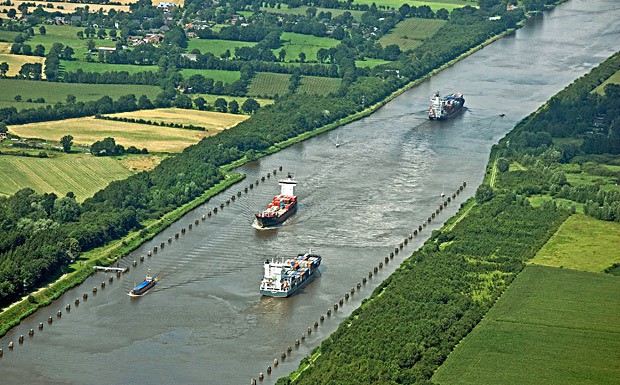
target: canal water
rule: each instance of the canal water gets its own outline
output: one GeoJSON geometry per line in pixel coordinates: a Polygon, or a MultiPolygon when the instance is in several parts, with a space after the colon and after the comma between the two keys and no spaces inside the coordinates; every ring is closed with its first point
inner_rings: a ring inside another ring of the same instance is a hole
{"type": "Polygon", "coordinates": [[[119,263],[128,267],[143,254],[145,261],[93,295],[90,288],[108,280],[111,273],[99,273],[21,323],[0,340],[5,355],[0,359],[2,383],[21,384],[140,384],[247,384],[291,346],[293,352],[262,383],[273,384],[278,377],[290,373],[389,274],[471,195],[482,180],[490,148],[518,122],[575,79],[620,49],[620,4],[615,0],[572,0],[543,15],[529,20],[525,27],[483,49],[390,102],[373,115],[240,168],[248,179],[193,211],[119,263]],[[287,300],[261,297],[258,291],[265,259],[293,255],[311,250],[324,256],[320,276],[301,293],[287,300]],[[277,179],[290,171],[299,182],[296,192],[300,201],[298,213],[279,229],[259,231],[251,226],[253,214],[266,205],[279,190],[277,179]],[[423,232],[315,330],[312,325],[431,214],[440,203],[440,193],[452,194],[466,180],[467,188],[423,232]],[[455,119],[445,122],[429,122],[426,115],[430,96],[436,91],[464,93],[467,109],[455,119]],[[284,172],[268,179],[174,241],[174,235],[232,195],[281,165],[284,172]],[[130,298],[126,293],[148,273],[159,276],[159,284],[142,298],[130,298]],[[165,241],[166,247],[148,258],[146,252],[165,241]],[[313,331],[297,348],[294,343],[311,326],[313,331]],[[72,303],[86,292],[90,297],[76,308],[72,303]],[[17,343],[20,333],[26,336],[23,344],[17,343]],[[16,345],[11,352],[7,347],[10,340],[16,345]],[[69,314],[64,309],[68,303],[73,305],[69,314]],[[30,328],[36,329],[33,337],[27,336],[30,328]],[[40,321],[45,325],[41,332],[37,327],[40,321]],[[343,144],[337,149],[336,135],[343,144]],[[54,321],[51,325],[46,322],[51,315],[54,321]]]}

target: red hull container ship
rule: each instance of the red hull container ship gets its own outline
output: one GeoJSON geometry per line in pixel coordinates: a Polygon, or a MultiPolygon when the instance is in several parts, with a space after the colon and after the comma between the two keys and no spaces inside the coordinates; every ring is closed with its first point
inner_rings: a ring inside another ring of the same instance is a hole
{"type": "Polygon", "coordinates": [[[297,183],[289,173],[286,179],[279,180],[279,184],[281,187],[281,193],[275,196],[274,197],[272,202],[268,204],[268,208],[255,215],[256,219],[256,224],[261,228],[272,227],[280,224],[287,220],[292,215],[296,212],[297,206],[297,196],[294,195],[294,188],[297,183]]]}

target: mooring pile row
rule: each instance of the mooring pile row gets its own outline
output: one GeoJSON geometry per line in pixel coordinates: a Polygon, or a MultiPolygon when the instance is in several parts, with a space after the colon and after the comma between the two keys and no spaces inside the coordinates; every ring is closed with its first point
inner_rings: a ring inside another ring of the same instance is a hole
{"type": "MultiPolygon", "coordinates": [[[[356,291],[360,292],[363,285],[364,287],[371,278],[375,275],[397,255],[411,240],[422,232],[443,209],[463,191],[466,186],[466,181],[455,190],[452,195],[447,197],[442,193],[442,202],[428,218],[416,228],[415,228],[395,247],[393,251],[369,271],[367,275],[363,277],[348,291],[326,311],[325,315],[321,314],[317,320],[315,320],[313,326],[308,326],[306,331],[302,332],[300,338],[295,339],[294,344],[296,349],[307,339],[306,334],[309,338],[313,331],[316,331],[323,322],[332,315],[332,307],[334,313],[343,307],[344,304],[354,295],[356,291]]],[[[279,361],[277,356],[273,361],[273,367],[275,368],[288,357],[290,357],[293,349],[289,344],[285,351],[281,351],[279,361]]],[[[272,366],[268,365],[266,371],[267,375],[272,374],[272,366]]],[[[261,371],[258,376],[259,381],[264,380],[265,374],[261,371]]],[[[256,385],[257,381],[256,378],[251,378],[250,385],[256,385]]]]}
{"type": "MultiPolygon", "coordinates": [[[[276,175],[278,171],[282,171],[282,165],[279,168],[269,172],[244,188],[243,192],[247,194],[251,190],[260,183],[271,177],[276,175]]],[[[120,278],[125,273],[129,272],[130,266],[120,267],[120,262],[116,262],[116,267],[107,268],[103,267],[99,268],[104,271],[116,270],[116,278],[120,278]]],[[[195,219],[193,222],[188,224],[187,228],[183,228],[178,232],[174,234],[174,239],[178,240],[181,234],[185,234],[186,230],[192,230],[193,226],[200,223],[200,219],[195,219]]],[[[219,209],[222,210],[232,202],[243,195],[240,189],[238,192],[219,205],[219,209]]],[[[161,242],[159,246],[155,245],[152,250],[147,251],[147,257],[151,257],[159,251],[165,249],[166,242],[161,242]]],[[[202,215],[201,219],[204,223],[208,217],[218,213],[218,206],[215,207],[206,215],[202,215]]],[[[20,334],[18,338],[18,343],[23,344],[25,340],[24,334],[20,334]]],[[[62,316],[62,311],[58,310],[55,315],[56,320],[60,320],[62,316]]],[[[35,331],[32,327],[27,333],[30,338],[34,337],[35,331]]],[[[54,321],[54,316],[49,316],[47,320],[48,325],[52,325],[54,321]]],[[[10,341],[8,345],[9,352],[14,349],[14,342],[10,341]]],[[[71,304],[70,303],[65,306],[65,312],[68,313],[71,311],[71,304]]],[[[87,301],[89,296],[87,292],[82,295],[82,301],[87,301]]],[[[77,308],[80,304],[79,296],[74,302],[74,307],[77,308]]],[[[108,284],[112,284],[115,278],[112,274],[108,279],[108,284]]],[[[95,286],[92,289],[92,295],[96,295],[99,287],[95,286]]],[[[103,280],[100,285],[100,289],[105,289],[107,283],[103,280]]],[[[44,323],[40,322],[37,330],[42,331],[44,327],[44,323]]],[[[134,267],[138,266],[138,260],[134,260],[130,263],[134,267]]],[[[143,255],[138,258],[140,263],[144,262],[145,258],[143,255]]],[[[173,238],[171,235],[167,240],[167,244],[171,244],[173,238]]],[[[4,356],[4,351],[0,347],[0,357],[4,356]]]]}

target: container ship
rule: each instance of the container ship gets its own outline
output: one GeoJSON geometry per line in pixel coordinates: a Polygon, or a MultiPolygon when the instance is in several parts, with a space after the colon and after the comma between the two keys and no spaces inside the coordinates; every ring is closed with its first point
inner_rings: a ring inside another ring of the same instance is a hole
{"type": "Polygon", "coordinates": [[[281,191],[279,195],[274,196],[273,201],[269,203],[267,209],[255,215],[257,225],[261,228],[272,227],[282,223],[288,219],[297,210],[297,196],[294,195],[294,189],[297,183],[297,181],[292,178],[291,174],[288,174],[287,178],[279,180],[279,184],[281,187],[281,191]]]}
{"type": "Polygon", "coordinates": [[[156,278],[150,276],[146,276],[145,280],[130,290],[129,295],[133,297],[140,296],[141,296],[157,284],[157,282],[156,278]]]}
{"type": "Polygon", "coordinates": [[[302,289],[309,282],[314,278],[321,262],[322,257],[311,252],[300,254],[295,257],[282,260],[265,261],[264,266],[264,275],[260,287],[260,293],[265,296],[278,297],[288,297],[293,295],[302,289]]]}
{"type": "Polygon", "coordinates": [[[436,92],[434,96],[431,99],[431,104],[429,110],[429,119],[434,120],[445,120],[451,118],[460,112],[464,105],[465,101],[464,96],[460,93],[453,93],[444,97],[440,97],[439,92],[436,92]]]}

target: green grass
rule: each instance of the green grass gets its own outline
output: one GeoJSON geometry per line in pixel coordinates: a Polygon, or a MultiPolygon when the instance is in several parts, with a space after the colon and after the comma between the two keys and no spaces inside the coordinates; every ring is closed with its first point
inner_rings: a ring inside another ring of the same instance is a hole
{"type": "Polygon", "coordinates": [[[258,43],[253,42],[233,41],[229,40],[207,39],[195,39],[191,39],[189,40],[187,52],[191,52],[192,50],[197,49],[203,54],[210,52],[218,57],[222,54],[226,52],[226,50],[230,50],[231,55],[234,57],[235,47],[252,47],[258,43]]]}
{"type": "Polygon", "coordinates": [[[146,71],[157,72],[158,68],[157,66],[142,66],[126,64],[112,64],[96,62],[87,62],[75,60],[76,61],[69,61],[61,60],[61,66],[64,71],[71,72],[75,72],[79,69],[81,69],[85,72],[125,71],[131,74],[146,71]]]}
{"type": "MultiPolygon", "coordinates": [[[[34,28],[36,34],[28,40],[26,44],[32,45],[33,50],[39,43],[45,47],[45,53],[47,54],[54,43],[58,42],[66,46],[67,45],[74,49],[75,53],[73,57],[79,60],[83,60],[87,51],[86,44],[89,39],[80,39],[76,36],[78,31],[83,31],[85,27],[77,27],[62,25],[45,25],[46,31],[46,35],[40,35],[38,31],[38,27],[34,28]]],[[[108,40],[101,40],[96,38],[93,39],[96,47],[105,46],[114,46],[115,42],[108,40]]]]}
{"type": "Polygon", "coordinates": [[[12,43],[14,42],[14,38],[21,33],[18,32],[16,32],[0,30],[0,41],[12,43]]]}
{"type": "MultiPolygon", "coordinates": [[[[238,103],[240,107],[249,97],[240,97],[225,95],[201,94],[193,94],[189,95],[194,99],[200,96],[204,98],[207,102],[209,104],[213,105],[215,100],[219,98],[224,98],[228,102],[234,100],[238,103]]],[[[252,98],[257,101],[261,107],[274,103],[274,99],[256,98],[252,98]]]]}
{"type": "Polygon", "coordinates": [[[568,199],[560,198],[553,198],[549,195],[534,195],[528,198],[532,206],[537,207],[541,206],[545,202],[553,200],[556,204],[558,206],[564,207],[568,209],[572,206],[575,206],[576,210],[576,213],[583,214],[584,212],[584,204],[572,201],[568,199]]]}
{"type": "MultiPolygon", "coordinates": [[[[306,15],[306,10],[310,7],[306,6],[302,6],[290,9],[288,9],[286,5],[283,4],[281,9],[266,7],[261,7],[261,11],[266,12],[279,14],[290,15],[306,15]]],[[[319,7],[315,7],[317,11],[317,15],[321,12],[331,12],[332,17],[337,17],[348,11],[355,20],[360,21],[361,17],[364,12],[360,11],[352,10],[351,11],[340,9],[325,8],[319,7]]]]}
{"type": "Polygon", "coordinates": [[[78,200],[82,201],[106,186],[112,181],[124,179],[132,174],[127,168],[123,167],[121,163],[112,157],[98,157],[82,154],[72,154],[49,158],[35,158],[16,156],[0,156],[0,195],[11,195],[22,188],[29,187],[40,193],[55,193],[59,196],[63,196],[70,191],[74,192],[78,200]]]}
{"type": "Polygon", "coordinates": [[[614,189],[619,187],[615,185],[616,183],[616,179],[612,177],[605,176],[593,175],[583,172],[581,173],[569,173],[565,175],[569,184],[573,186],[596,185],[604,186],[606,190],[607,189],[614,189]]]}
{"type": "Polygon", "coordinates": [[[460,385],[471,384],[482,385],[489,384],[543,384],[547,385],[574,384],[616,384],[620,382],[620,367],[617,362],[620,349],[620,301],[620,280],[615,276],[540,266],[528,266],[516,279],[482,321],[454,350],[432,378],[433,382],[440,384],[460,385]]]}
{"type": "Polygon", "coordinates": [[[287,62],[295,61],[299,60],[299,53],[304,52],[306,56],[306,62],[313,61],[317,61],[317,53],[320,48],[328,49],[336,46],[341,43],[338,40],[326,37],[318,37],[290,32],[284,32],[281,36],[281,40],[285,42],[282,47],[273,50],[274,54],[278,57],[278,54],[281,49],[284,49],[286,53],[285,60],[287,62]]]}
{"type": "Polygon", "coordinates": [[[221,81],[224,83],[232,83],[235,81],[240,79],[240,72],[236,71],[215,70],[189,69],[182,69],[180,72],[184,78],[188,78],[195,74],[199,74],[207,78],[211,78],[215,81],[221,81]]]}
{"type": "Polygon", "coordinates": [[[356,60],[355,63],[356,67],[365,68],[373,68],[380,65],[385,64],[390,62],[382,59],[365,58],[364,60],[356,60]]]}
{"type": "Polygon", "coordinates": [[[281,96],[288,92],[288,83],[291,75],[285,74],[258,72],[252,80],[248,90],[248,96],[269,97],[273,97],[277,94],[281,96]]]}
{"type": "Polygon", "coordinates": [[[608,267],[616,263],[620,263],[620,254],[617,249],[620,244],[620,223],[598,220],[579,213],[568,218],[557,231],[530,262],[534,264],[561,267],[592,272],[602,272],[608,267]]]}
{"type": "Polygon", "coordinates": [[[428,5],[433,11],[437,11],[439,9],[444,8],[450,11],[456,8],[460,8],[466,5],[474,6],[477,7],[477,1],[459,0],[431,0],[423,1],[401,0],[383,0],[379,1],[371,0],[354,0],[353,4],[366,4],[370,6],[374,2],[377,6],[382,5],[394,9],[398,9],[405,3],[410,4],[408,5],[418,7],[422,5],[428,5]]]}
{"type": "Polygon", "coordinates": [[[296,93],[304,93],[309,94],[326,95],[338,91],[341,83],[341,78],[333,78],[310,76],[302,76],[300,86],[297,88],[296,93]]]}
{"type": "Polygon", "coordinates": [[[620,70],[619,70],[592,91],[602,95],[604,94],[604,87],[608,84],[620,84],[620,70]]]}
{"type": "Polygon", "coordinates": [[[39,107],[46,104],[53,104],[57,102],[64,102],[68,94],[75,95],[78,101],[85,101],[96,100],[106,95],[116,100],[120,96],[133,93],[138,97],[143,94],[148,96],[152,100],[161,92],[160,88],[153,86],[131,85],[86,84],[78,83],[60,83],[40,81],[32,81],[13,79],[0,79],[0,108],[13,106],[19,110],[27,108],[39,107]],[[23,101],[29,98],[34,99],[41,97],[45,99],[45,104],[37,103],[17,102],[13,99],[17,95],[21,95],[23,101]]]}
{"type": "Polygon", "coordinates": [[[396,27],[389,33],[380,38],[379,41],[383,47],[394,44],[399,46],[402,51],[411,50],[422,44],[423,40],[430,38],[447,22],[443,20],[429,19],[410,18],[404,20],[396,25],[396,27]]]}

